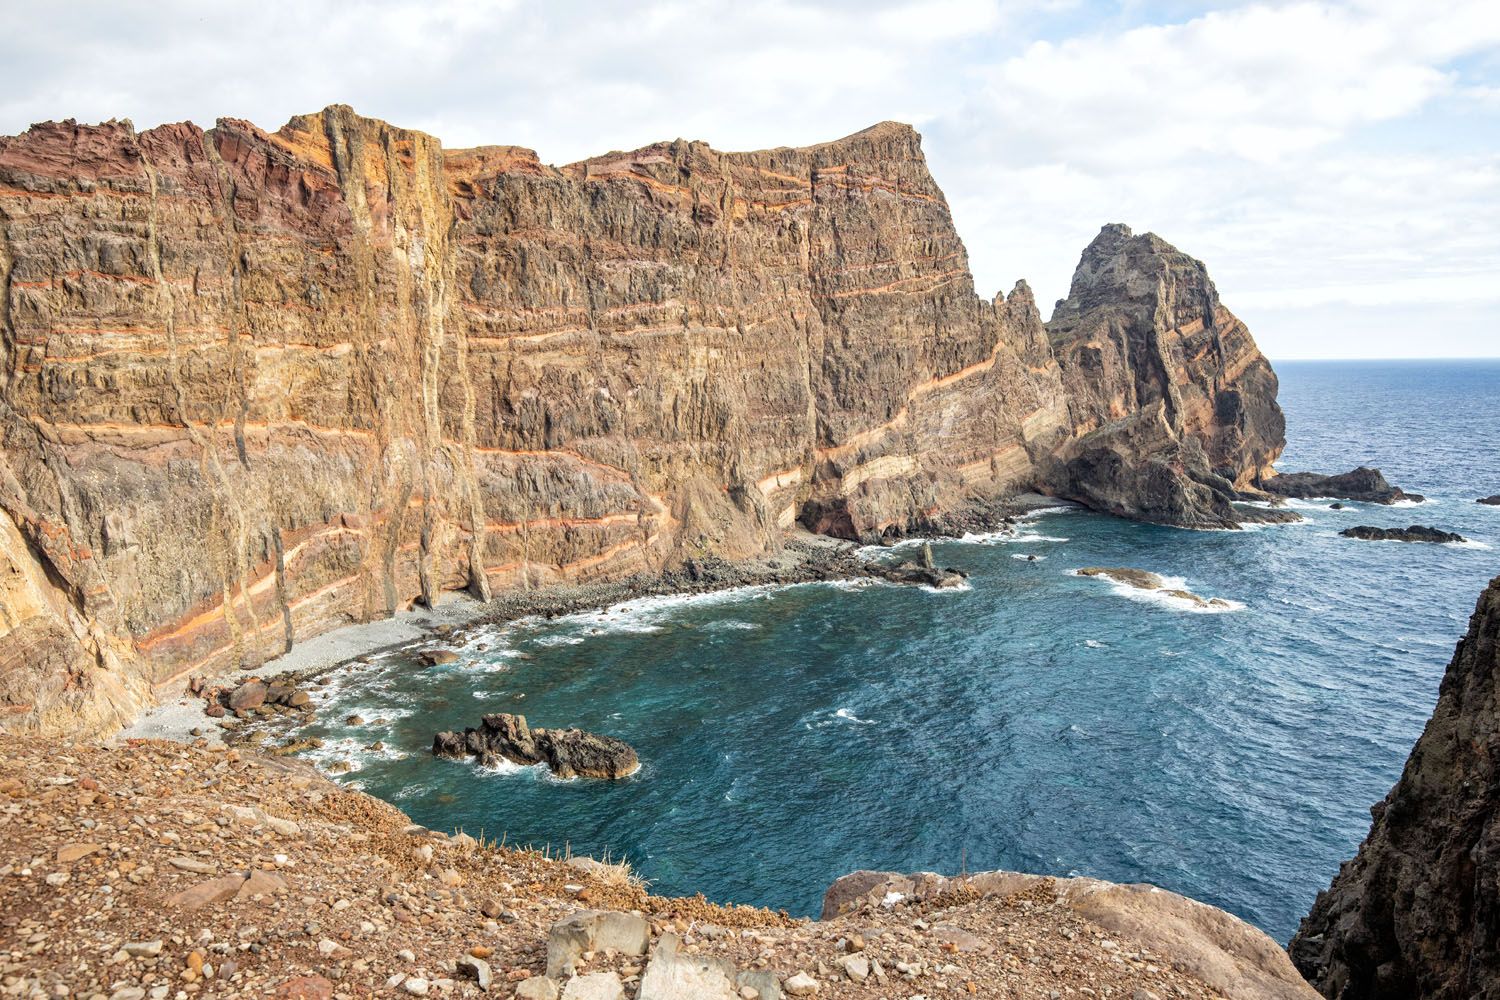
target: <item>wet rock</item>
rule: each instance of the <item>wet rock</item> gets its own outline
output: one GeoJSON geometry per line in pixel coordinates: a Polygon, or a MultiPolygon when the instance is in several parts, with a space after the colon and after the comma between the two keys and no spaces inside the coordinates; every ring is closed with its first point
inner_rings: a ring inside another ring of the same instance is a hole
{"type": "Polygon", "coordinates": [[[1078,570],[1077,575],[1087,577],[1103,577],[1141,590],[1158,590],[1164,588],[1165,582],[1158,574],[1131,568],[1119,567],[1108,568],[1102,567],[1087,567],[1078,570]]]}
{"type": "Polygon", "coordinates": [[[892,564],[874,562],[869,565],[869,571],[873,575],[894,583],[946,589],[963,586],[967,579],[967,574],[955,568],[940,568],[935,565],[929,543],[923,543],[918,554],[900,563],[892,564]]]}
{"type": "Polygon", "coordinates": [[[1460,543],[1467,540],[1461,535],[1422,525],[1412,525],[1406,528],[1385,528],[1361,525],[1349,528],[1340,532],[1341,536],[1362,540],[1444,544],[1451,543],[1460,543]]]}
{"type": "Polygon", "coordinates": [[[435,734],[432,751],[435,756],[463,759],[469,756],[479,757],[482,763],[498,758],[525,765],[545,763],[554,774],[566,778],[576,776],[615,779],[633,774],[640,766],[637,754],[629,745],[617,739],[574,729],[555,730],[529,727],[524,716],[500,713],[483,716],[480,729],[468,728],[461,734],[451,731],[435,734]]]}
{"type": "Polygon", "coordinates": [[[416,657],[418,664],[425,667],[452,664],[461,661],[458,653],[452,650],[444,649],[428,649],[419,652],[416,657]]]}
{"type": "Polygon", "coordinates": [[[1331,476],[1307,472],[1281,474],[1265,478],[1261,482],[1261,488],[1270,493],[1285,497],[1305,499],[1330,498],[1388,505],[1401,501],[1423,502],[1425,498],[1421,495],[1408,493],[1388,483],[1379,469],[1360,467],[1346,473],[1331,476]]]}
{"type": "Polygon", "coordinates": [[[1476,502],[1480,504],[1492,506],[1500,506],[1500,494],[1496,494],[1485,498],[1479,498],[1476,502]]]}

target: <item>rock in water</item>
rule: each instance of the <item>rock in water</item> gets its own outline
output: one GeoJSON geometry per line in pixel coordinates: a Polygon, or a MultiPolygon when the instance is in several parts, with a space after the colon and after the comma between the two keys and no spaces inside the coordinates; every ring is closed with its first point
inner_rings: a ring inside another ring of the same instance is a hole
{"type": "Polygon", "coordinates": [[[1481,596],[1441,684],[1438,702],[1395,787],[1372,811],[1373,824],[1355,859],[1343,865],[1330,887],[1320,895],[1288,947],[1297,967],[1326,997],[1365,1000],[1461,1000],[1500,997],[1500,912],[1495,889],[1500,883],[1500,679],[1500,577],[1496,577],[1481,596]]]}
{"type": "Polygon", "coordinates": [[[1305,499],[1318,498],[1331,498],[1389,505],[1401,501],[1424,502],[1426,497],[1409,493],[1391,485],[1377,468],[1359,467],[1347,473],[1329,476],[1316,473],[1304,472],[1275,475],[1262,480],[1261,487],[1268,492],[1285,497],[1305,499]]]}
{"type": "Polygon", "coordinates": [[[1078,575],[1088,577],[1103,577],[1138,589],[1149,590],[1158,590],[1164,587],[1165,581],[1157,574],[1136,569],[1121,567],[1110,568],[1098,567],[1088,567],[1077,570],[1078,575]]]}
{"type": "Polygon", "coordinates": [[[1363,540],[1412,542],[1419,543],[1460,543],[1466,541],[1465,536],[1426,526],[1412,525],[1406,528],[1384,528],[1362,525],[1349,528],[1340,532],[1341,536],[1363,540]]]}
{"type": "Polygon", "coordinates": [[[530,728],[524,716],[504,713],[483,716],[480,728],[466,728],[462,734],[448,731],[435,734],[432,751],[435,756],[462,759],[472,755],[483,761],[496,756],[523,765],[545,763],[554,774],[566,778],[577,776],[610,779],[623,778],[639,770],[639,758],[632,747],[618,739],[571,728],[559,730],[530,728]]]}
{"type": "Polygon", "coordinates": [[[1067,299],[1059,303],[1046,329],[1077,424],[1074,435],[1042,463],[1044,491],[1081,502],[1095,509],[1143,520],[1192,527],[1236,527],[1241,521],[1296,517],[1287,513],[1236,510],[1233,501],[1265,497],[1254,488],[1283,449],[1285,420],[1276,401],[1277,379],[1245,327],[1221,302],[1204,265],[1152,234],[1134,235],[1126,225],[1106,225],[1081,257],[1067,299]]]}
{"type": "Polygon", "coordinates": [[[1500,494],[1496,494],[1485,498],[1478,499],[1476,502],[1480,504],[1492,506],[1500,506],[1500,494]]]}

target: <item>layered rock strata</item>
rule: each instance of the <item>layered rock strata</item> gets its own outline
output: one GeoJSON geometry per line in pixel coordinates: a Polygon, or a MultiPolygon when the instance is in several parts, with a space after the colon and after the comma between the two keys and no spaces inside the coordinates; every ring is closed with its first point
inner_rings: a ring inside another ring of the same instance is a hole
{"type": "Polygon", "coordinates": [[[0,142],[0,582],[6,591],[0,705],[10,727],[109,729],[174,678],[260,662],[331,626],[377,618],[457,589],[485,598],[500,590],[659,572],[706,554],[731,560],[776,549],[788,527],[865,540],[929,524],[970,503],[1036,487],[1123,515],[1200,527],[1233,524],[1229,501],[1267,470],[1281,443],[1274,378],[1241,324],[1222,307],[1201,265],[1156,239],[1109,226],[1086,254],[1071,296],[1048,332],[1024,283],[993,301],[976,295],[962,244],[912,128],[888,122],[826,145],[735,154],[680,140],[555,168],[514,146],[445,151],[435,139],[334,107],[268,133],[237,119],[136,131],[128,122],[44,124],[0,142]]]}
{"type": "Polygon", "coordinates": [[[1284,447],[1285,420],[1276,402],[1277,378],[1244,325],[1223,306],[1203,264],[1149,233],[1137,236],[1124,225],[1109,225],[1084,252],[1067,299],[1059,302],[1047,329],[1053,353],[1061,367],[1074,434],[1040,465],[1041,481],[1053,492],[1100,510],[1147,521],[1201,528],[1235,527],[1246,520],[1285,520],[1284,512],[1233,506],[1236,501],[1265,498],[1257,488],[1284,447]]]}
{"type": "Polygon", "coordinates": [[[1496,889],[1500,884],[1500,611],[1500,577],[1483,592],[1442,682],[1437,705],[1391,793],[1372,809],[1373,825],[1354,859],[1344,864],[1328,889],[1320,894],[1290,945],[1291,956],[1304,975],[1330,1000],[1461,1000],[1500,997],[1500,917],[1496,889]]]}

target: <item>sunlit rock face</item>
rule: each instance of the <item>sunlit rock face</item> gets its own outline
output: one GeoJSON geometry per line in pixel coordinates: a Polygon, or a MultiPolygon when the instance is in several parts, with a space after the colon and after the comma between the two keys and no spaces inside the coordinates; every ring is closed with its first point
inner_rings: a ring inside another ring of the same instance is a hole
{"type": "MultiPolygon", "coordinates": [[[[14,529],[0,532],[0,566],[38,594],[23,619],[0,618],[4,636],[63,636],[47,657],[17,654],[0,660],[0,703],[12,728],[108,727],[176,676],[260,662],[334,625],[374,619],[453,589],[476,593],[655,571],[704,552],[739,559],[775,549],[792,526],[854,539],[913,529],[970,502],[1037,487],[1136,517],[1173,521],[1150,502],[1106,502],[1099,473],[1079,475],[1076,436],[1133,418],[1164,424],[1139,437],[1155,462],[1164,439],[1233,485],[1249,485],[1280,448],[1274,377],[1197,265],[1156,240],[1129,259],[1167,290],[1111,305],[1121,282],[1086,282],[1079,317],[1118,311],[1134,335],[1150,323],[1171,359],[1160,380],[1124,347],[1088,355],[1094,333],[1045,328],[1026,285],[992,301],[976,296],[964,249],[912,128],[888,122],[827,145],[735,154],[680,140],[555,168],[514,146],[445,151],[436,139],[332,107],[270,133],[229,118],[214,127],[46,124],[0,143],[0,507],[14,529]]],[[[1202,519],[1188,504],[1179,524],[1202,519]]]]}

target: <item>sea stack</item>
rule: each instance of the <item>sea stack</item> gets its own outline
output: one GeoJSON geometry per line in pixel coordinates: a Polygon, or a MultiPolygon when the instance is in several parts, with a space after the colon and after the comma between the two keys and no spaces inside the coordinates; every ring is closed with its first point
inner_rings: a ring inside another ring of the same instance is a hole
{"type": "Polygon", "coordinates": [[[1441,684],[1438,703],[1396,786],[1372,811],[1373,824],[1356,857],[1342,867],[1329,889],[1322,892],[1288,948],[1300,971],[1330,1000],[1463,1000],[1500,995],[1500,771],[1500,578],[1495,578],[1481,596],[1441,684]]]}

